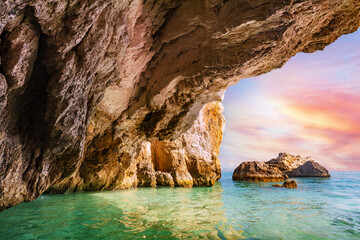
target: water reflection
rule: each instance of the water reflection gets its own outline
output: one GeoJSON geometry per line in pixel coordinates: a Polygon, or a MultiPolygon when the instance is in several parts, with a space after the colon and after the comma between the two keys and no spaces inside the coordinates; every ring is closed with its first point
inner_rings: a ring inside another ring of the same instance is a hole
{"type": "Polygon", "coordinates": [[[1,213],[0,220],[6,219],[0,230],[0,236],[7,236],[12,239],[41,238],[47,239],[54,238],[98,239],[106,236],[107,239],[141,239],[145,238],[172,239],[182,239],[196,236],[208,239],[220,239],[224,237],[228,239],[240,239],[242,231],[239,227],[228,226],[222,201],[222,186],[218,184],[212,188],[196,188],[192,189],[180,188],[144,188],[113,192],[73,194],[55,196],[45,195],[31,203],[26,203],[1,213]],[[21,222],[21,227],[17,224],[21,222]]]}
{"type": "Polygon", "coordinates": [[[339,173],[328,179],[311,178],[303,179],[296,179],[299,185],[298,189],[271,188],[272,183],[261,183],[235,182],[231,180],[231,173],[224,173],[220,183],[211,188],[142,188],[122,191],[57,195],[44,195],[34,202],[26,203],[0,213],[0,239],[35,239],[188,239],[310,239],[360,239],[360,174],[339,173]]]}
{"type": "Polygon", "coordinates": [[[152,238],[176,238],[181,239],[196,236],[208,239],[221,239],[222,235],[228,239],[232,238],[237,239],[243,238],[241,234],[242,230],[233,228],[226,225],[227,222],[222,201],[222,189],[220,183],[212,188],[196,188],[192,189],[180,188],[158,188],[136,189],[115,194],[100,193],[95,195],[103,201],[106,200],[116,207],[122,210],[122,214],[114,218],[126,228],[125,232],[129,232],[152,238]]]}

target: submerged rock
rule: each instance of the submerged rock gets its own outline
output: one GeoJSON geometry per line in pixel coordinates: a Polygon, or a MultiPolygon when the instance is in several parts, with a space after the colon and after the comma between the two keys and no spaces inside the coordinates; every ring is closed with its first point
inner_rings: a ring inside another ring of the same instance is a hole
{"type": "Polygon", "coordinates": [[[288,176],[279,170],[275,168],[270,168],[269,165],[265,164],[264,162],[254,161],[252,162],[244,162],[242,163],[234,170],[232,178],[233,180],[254,181],[263,181],[267,182],[274,181],[282,181],[288,178],[288,176]]]}
{"type": "Polygon", "coordinates": [[[290,177],[330,177],[330,175],[327,169],[318,163],[314,161],[308,161],[302,165],[291,171],[286,172],[286,174],[290,177]]]}
{"type": "Polygon", "coordinates": [[[289,181],[285,181],[282,185],[278,184],[272,185],[274,187],[282,187],[290,189],[291,188],[297,188],[297,183],[293,180],[289,181]]]}
{"type": "Polygon", "coordinates": [[[283,187],[290,189],[291,188],[297,188],[297,183],[293,180],[289,181],[285,181],[282,186],[283,187]]]}

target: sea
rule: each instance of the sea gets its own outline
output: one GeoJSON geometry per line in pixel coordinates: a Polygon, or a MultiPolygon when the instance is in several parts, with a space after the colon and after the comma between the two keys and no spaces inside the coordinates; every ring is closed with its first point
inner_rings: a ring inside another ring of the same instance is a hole
{"type": "Polygon", "coordinates": [[[33,202],[23,203],[0,213],[0,239],[159,239],[277,239],[291,240],[332,239],[341,240],[360,239],[360,172],[331,172],[331,178],[294,178],[298,185],[297,189],[277,188],[270,186],[274,183],[232,181],[232,172],[223,172],[221,180],[212,187],[176,188],[164,187],[82,193],[72,193],[61,195],[43,195],[33,202]]]}

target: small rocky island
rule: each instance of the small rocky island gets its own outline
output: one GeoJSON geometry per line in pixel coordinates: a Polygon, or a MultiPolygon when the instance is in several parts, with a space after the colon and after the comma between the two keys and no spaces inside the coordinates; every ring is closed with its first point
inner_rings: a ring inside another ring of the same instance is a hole
{"type": "Polygon", "coordinates": [[[243,162],[234,170],[232,180],[257,181],[274,182],[283,181],[291,177],[330,177],[328,170],[312,159],[308,156],[303,158],[299,155],[295,156],[287,153],[279,153],[278,157],[270,160],[266,162],[255,161],[249,162],[243,162]]]}

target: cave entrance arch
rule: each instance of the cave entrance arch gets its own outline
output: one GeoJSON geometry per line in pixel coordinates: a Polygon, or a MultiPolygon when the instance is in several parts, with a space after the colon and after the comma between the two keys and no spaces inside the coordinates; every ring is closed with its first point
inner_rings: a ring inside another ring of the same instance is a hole
{"type": "Polygon", "coordinates": [[[278,152],[289,152],[294,154],[309,155],[331,170],[359,170],[359,166],[356,161],[360,158],[358,150],[359,141],[360,109],[357,103],[360,98],[360,67],[359,63],[360,55],[360,31],[351,34],[342,36],[322,51],[309,54],[299,53],[291,59],[281,68],[257,77],[242,80],[236,85],[227,90],[224,101],[226,123],[226,127],[219,157],[222,163],[222,168],[226,171],[230,171],[236,168],[241,161],[266,161],[276,157],[278,152]]]}

